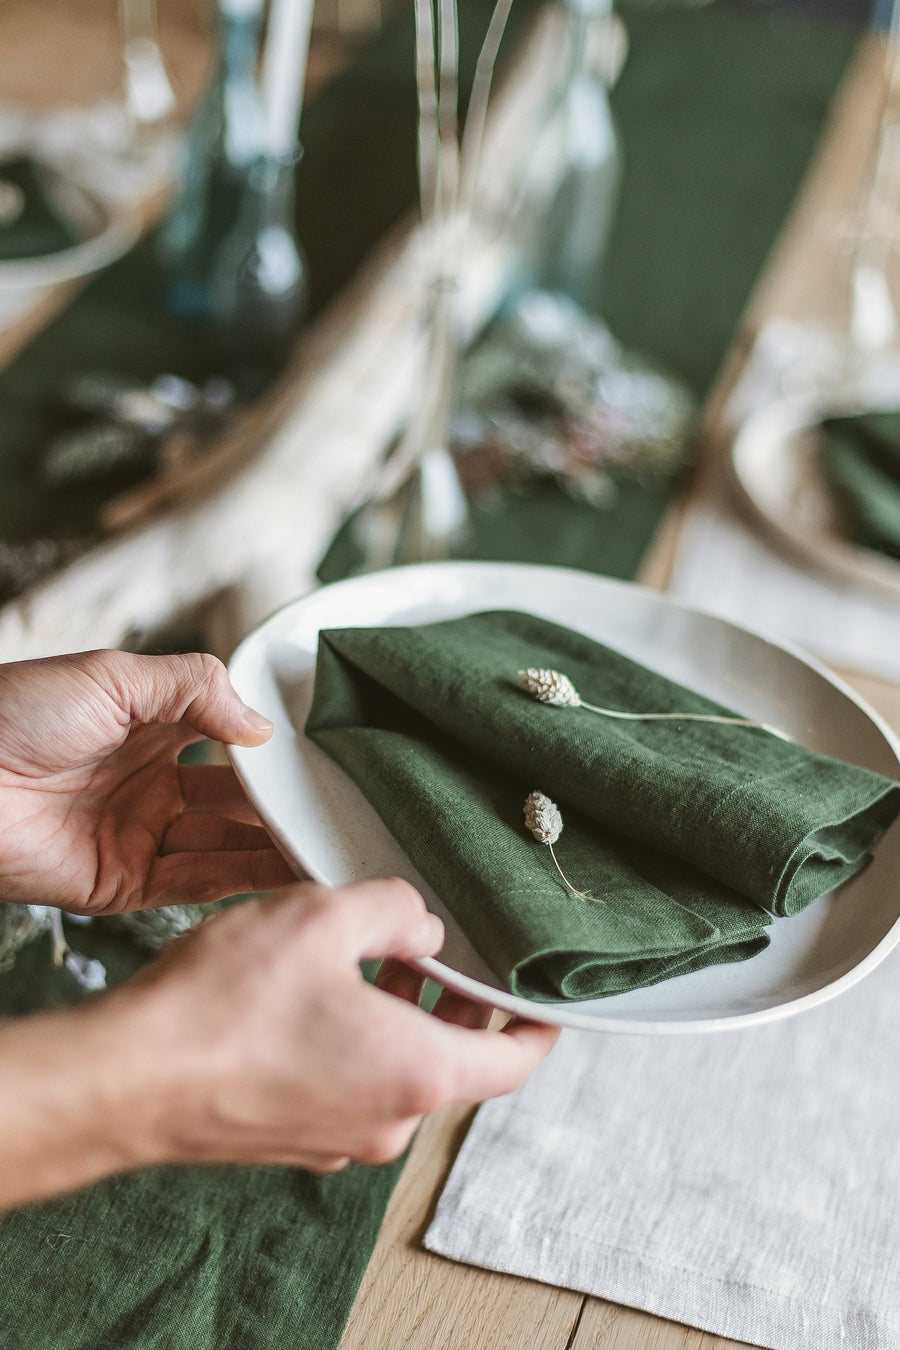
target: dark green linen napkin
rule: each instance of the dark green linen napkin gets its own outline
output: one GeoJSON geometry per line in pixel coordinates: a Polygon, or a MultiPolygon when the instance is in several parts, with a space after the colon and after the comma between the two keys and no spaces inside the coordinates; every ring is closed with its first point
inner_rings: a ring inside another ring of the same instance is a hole
{"type": "Polygon", "coordinates": [[[860,415],[828,418],[821,425],[821,461],[839,513],[852,537],[861,544],[900,559],[900,412],[873,412],[860,415]]]}
{"type": "Polygon", "coordinates": [[[791,915],[853,875],[868,861],[870,847],[900,810],[900,786],[876,774],[808,751],[761,729],[681,721],[622,722],[579,709],[540,705],[518,686],[517,672],[532,665],[562,671],[588,702],[623,711],[737,714],[581,635],[528,613],[494,612],[418,627],[329,630],[320,635],[315,694],[306,732],[353,777],[493,969],[513,990],[535,998],[586,998],[620,992],[718,961],[742,959],[762,949],[769,915],[791,915]],[[596,901],[577,899],[563,886],[547,849],[526,833],[521,816],[525,797],[538,789],[558,802],[566,825],[556,851],[575,888],[592,891],[596,901]]]}

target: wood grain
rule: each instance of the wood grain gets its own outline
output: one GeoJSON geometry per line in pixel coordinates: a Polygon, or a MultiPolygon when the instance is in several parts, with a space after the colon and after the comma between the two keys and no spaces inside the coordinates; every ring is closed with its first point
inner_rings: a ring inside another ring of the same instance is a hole
{"type": "Polygon", "coordinates": [[[710,1335],[663,1319],[596,1299],[588,1299],[572,1345],[565,1350],[745,1350],[745,1344],[710,1335]]]}
{"type": "Polygon", "coordinates": [[[582,1295],[466,1266],[426,1253],[420,1244],[434,1201],[472,1118],[473,1108],[456,1107],[429,1118],[421,1129],[393,1198],[341,1345],[341,1350],[397,1350],[401,1347],[426,1347],[430,1350],[549,1350],[568,1345],[584,1300],[582,1295]]]}

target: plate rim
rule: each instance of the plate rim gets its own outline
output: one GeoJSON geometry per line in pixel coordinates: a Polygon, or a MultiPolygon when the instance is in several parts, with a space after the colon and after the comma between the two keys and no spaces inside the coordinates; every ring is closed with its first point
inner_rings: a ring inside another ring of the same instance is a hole
{"type": "MultiPolygon", "coordinates": [[[[447,966],[434,957],[416,959],[410,964],[446,988],[524,1019],[569,1028],[624,1035],[680,1035],[738,1031],[783,1020],[831,1001],[869,975],[900,944],[900,913],[888,930],[865,957],[842,975],[818,989],[764,1009],[709,1018],[640,1020],[579,1013],[577,1002],[565,1005],[565,1012],[492,987],[447,966]]],[[[570,567],[516,562],[454,560],[406,564],[346,578],[312,589],[282,604],[243,638],[228,661],[229,677],[270,626],[275,627],[285,613],[336,589],[352,587],[403,574],[453,570],[474,573],[489,570],[524,574],[536,573],[579,578],[613,590],[639,592],[666,607],[701,616],[734,631],[751,636],[797,659],[859,708],[882,735],[900,766],[900,736],[865,698],[799,644],[754,625],[743,624],[639,582],[605,576],[570,567]]],[[[244,770],[244,759],[253,749],[226,744],[227,755],[246,793],[255,807],[261,807],[244,770]]],[[[310,879],[330,887],[336,885],[319,870],[304,863],[310,879]]],[[[289,855],[295,852],[276,828],[266,826],[280,848],[289,855]]]]}

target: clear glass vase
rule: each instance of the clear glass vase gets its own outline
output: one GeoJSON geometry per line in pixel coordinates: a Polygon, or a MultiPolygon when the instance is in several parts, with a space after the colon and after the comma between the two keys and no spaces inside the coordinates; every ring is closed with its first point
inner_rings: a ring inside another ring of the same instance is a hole
{"type": "Polygon", "coordinates": [[[211,315],[219,342],[245,383],[258,385],[281,366],[306,307],[308,291],[308,267],[295,230],[295,168],[300,154],[280,157],[261,156],[248,173],[232,228],[215,250],[209,285],[211,315]]]}
{"type": "Polygon", "coordinates": [[[608,99],[604,55],[610,24],[610,0],[567,0],[563,7],[566,19],[564,38],[567,50],[560,81],[549,102],[535,143],[532,182],[553,184],[548,196],[538,188],[524,204],[527,246],[523,280],[526,288],[564,293],[588,314],[597,314],[601,299],[603,260],[618,193],[620,162],[616,131],[608,99]]]}

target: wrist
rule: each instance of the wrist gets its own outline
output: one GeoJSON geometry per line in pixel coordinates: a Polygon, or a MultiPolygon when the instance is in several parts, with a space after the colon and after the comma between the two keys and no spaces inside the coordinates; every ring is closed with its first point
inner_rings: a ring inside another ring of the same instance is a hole
{"type": "Polygon", "coordinates": [[[21,1019],[0,1027],[0,1056],[4,1081],[0,1112],[0,1208],[32,1201],[83,1186],[114,1173],[166,1161],[155,1127],[151,1085],[146,1082],[141,1044],[129,1040],[128,1018],[119,1019],[115,995],[74,1010],[21,1019]]]}

